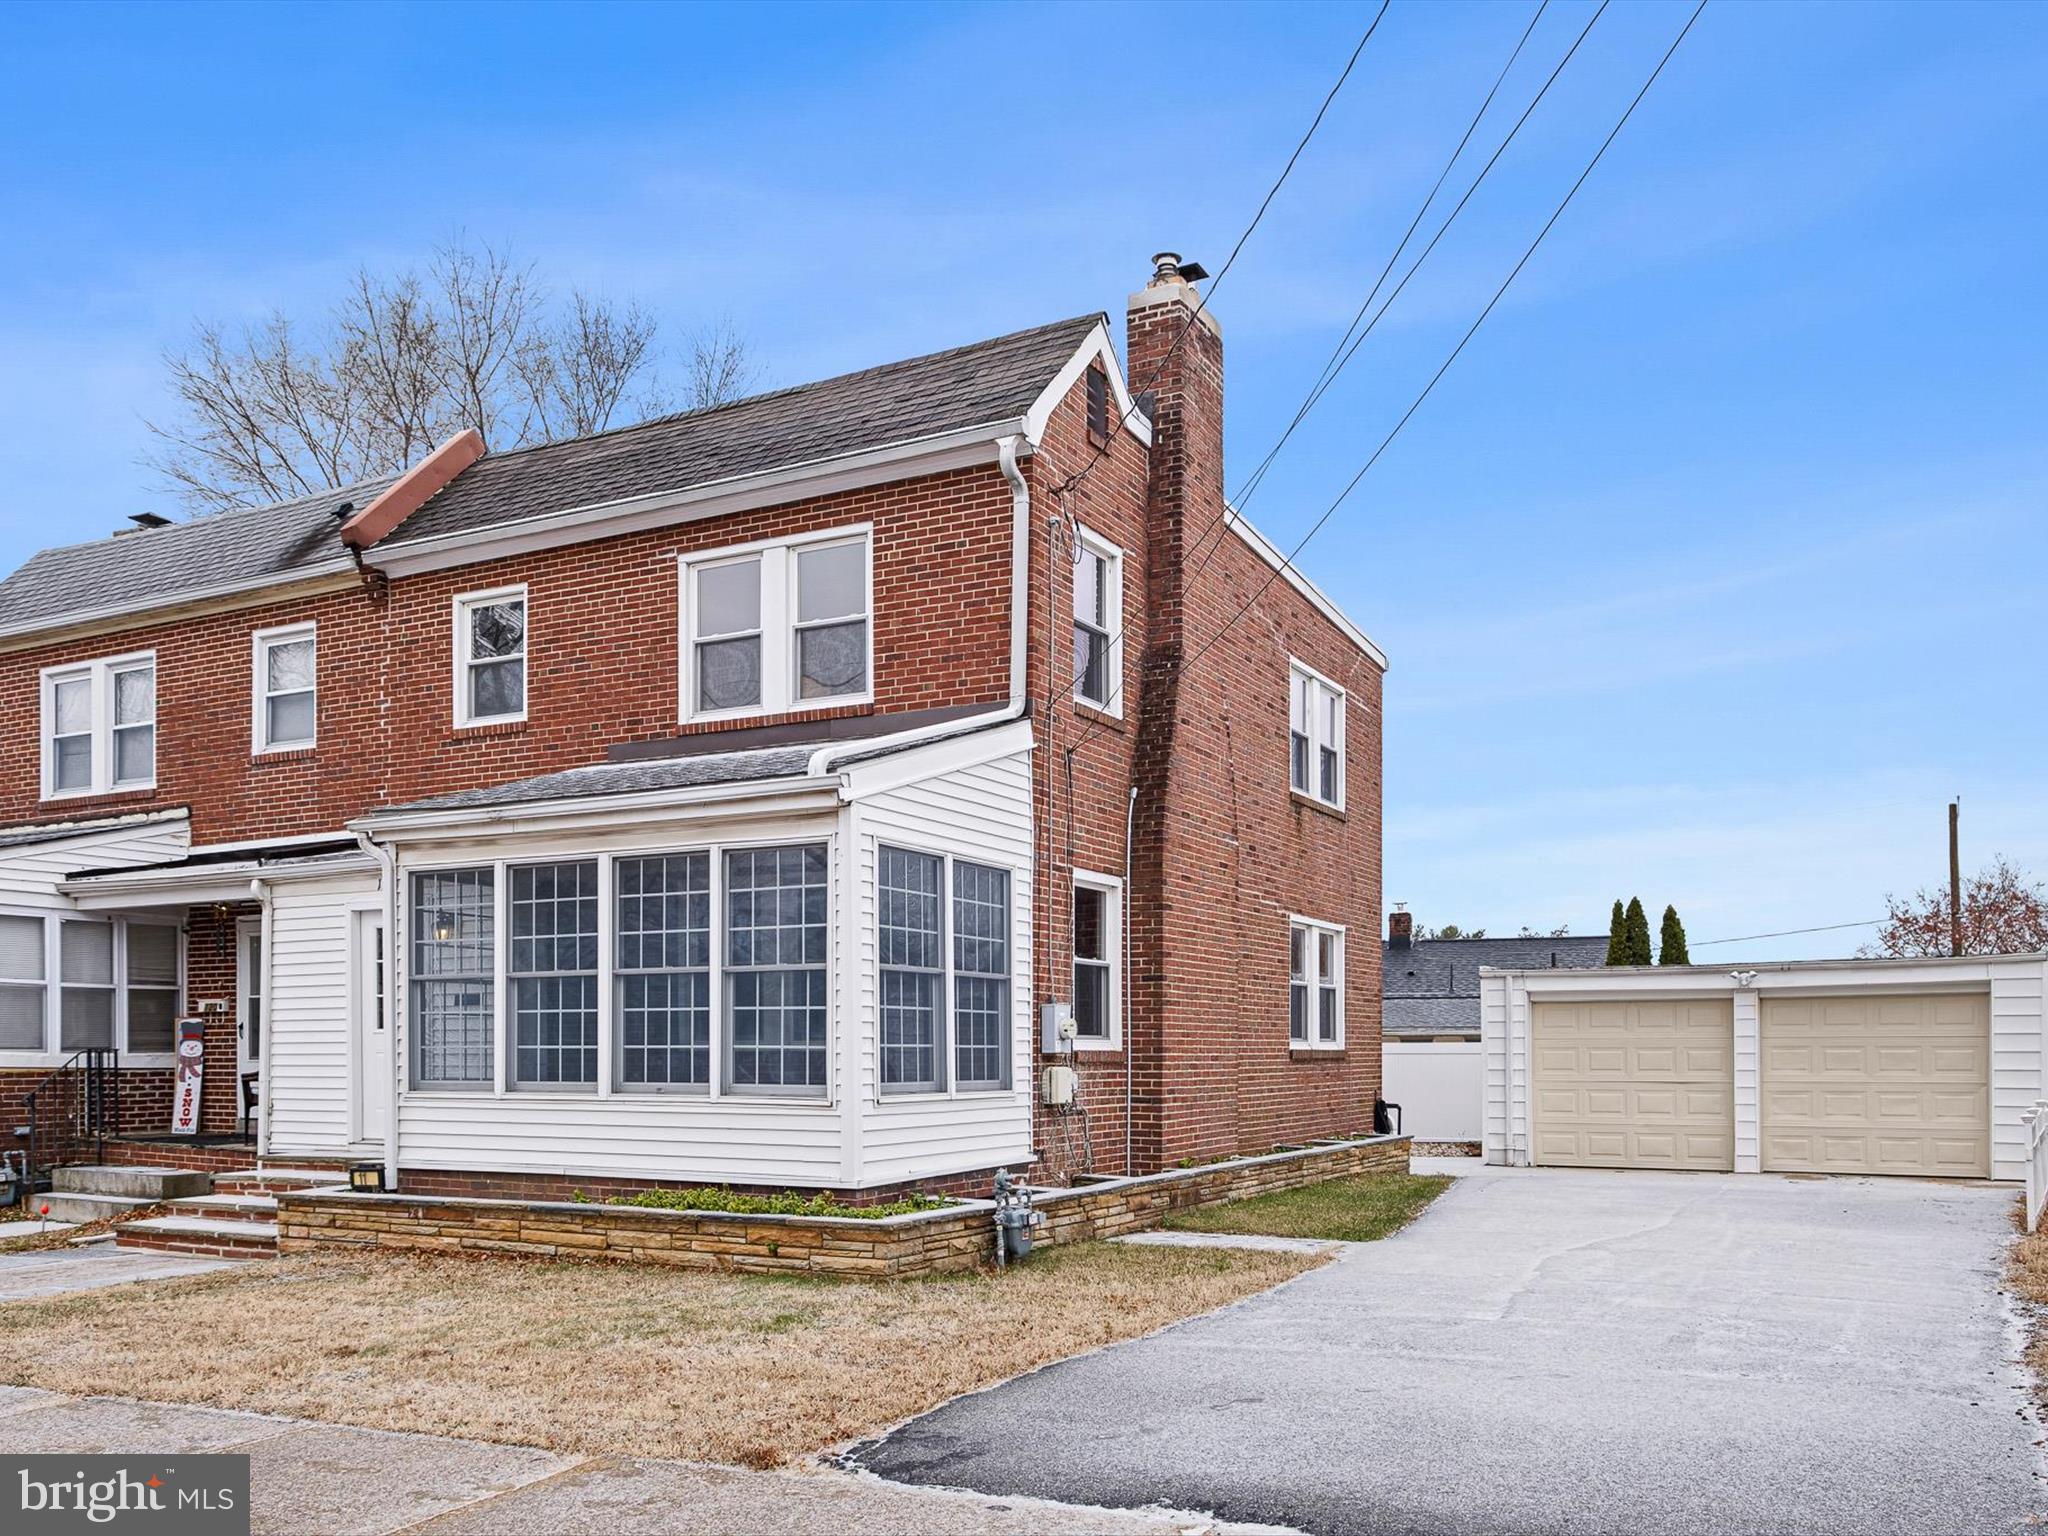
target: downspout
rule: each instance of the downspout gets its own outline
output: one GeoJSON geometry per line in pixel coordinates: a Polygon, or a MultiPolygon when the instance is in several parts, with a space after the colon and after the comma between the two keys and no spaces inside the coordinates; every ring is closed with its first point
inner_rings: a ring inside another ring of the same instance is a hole
{"type": "MultiPolygon", "coordinates": [[[[387,1190],[397,1190],[399,1179],[399,1083],[402,1077],[399,1038],[400,967],[398,963],[397,881],[395,853],[362,829],[352,829],[360,847],[378,862],[385,903],[384,953],[385,957],[386,1029],[391,1055],[385,1071],[387,1102],[385,1118],[384,1183],[387,1190]]],[[[351,1024],[360,1035],[360,1020],[351,1024]]]]}
{"type": "Polygon", "coordinates": [[[1015,435],[1003,438],[998,444],[998,465],[1012,493],[1012,586],[1010,610],[1010,701],[1014,710],[1024,700],[1028,633],[1028,592],[1030,525],[1030,489],[1018,465],[1019,451],[1025,440],[1015,435]]]}
{"type": "Polygon", "coordinates": [[[1133,895],[1132,860],[1135,811],[1139,792],[1134,782],[1129,789],[1123,868],[1124,884],[1120,914],[1122,920],[1121,1015],[1125,1069],[1125,1175],[1130,1176],[1135,1173],[1133,1120],[1135,1043],[1132,1010],[1131,943],[1133,895]]]}
{"type": "Polygon", "coordinates": [[[259,1084],[257,1126],[257,1159],[259,1166],[268,1154],[273,1093],[271,1039],[275,1016],[273,989],[274,964],[271,886],[262,877],[251,880],[250,895],[260,906],[259,944],[261,956],[257,981],[259,991],[258,1050],[259,1084]]]}

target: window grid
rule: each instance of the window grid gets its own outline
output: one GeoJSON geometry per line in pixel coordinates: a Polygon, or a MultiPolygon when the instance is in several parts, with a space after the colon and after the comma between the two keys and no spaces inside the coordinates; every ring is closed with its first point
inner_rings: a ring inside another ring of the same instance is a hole
{"type": "Polygon", "coordinates": [[[877,881],[879,984],[878,1035],[882,1084],[885,1089],[934,1091],[940,1087],[942,994],[944,989],[942,915],[944,865],[938,856],[885,847],[879,848],[877,881]]]}
{"type": "Polygon", "coordinates": [[[1289,767],[1290,785],[1295,791],[1335,807],[1343,805],[1344,692],[1298,664],[1290,671],[1290,712],[1289,767]]]}
{"type": "Polygon", "coordinates": [[[1008,871],[956,859],[953,864],[954,892],[953,904],[955,984],[954,1019],[956,1086],[964,1088],[999,1088],[1007,1085],[1007,1049],[1010,1033],[1009,925],[1010,921],[1010,883],[1008,871]]]}
{"type": "Polygon", "coordinates": [[[710,1081],[710,854],[697,853],[616,859],[613,865],[616,937],[614,983],[620,1039],[618,1083],[626,1091],[661,1091],[667,1087],[707,1091],[710,1081]]]}
{"type": "Polygon", "coordinates": [[[415,1080],[424,1085],[489,1085],[494,1075],[495,1027],[495,871],[488,867],[418,873],[413,878],[413,980],[411,984],[415,1030],[415,1080]]]}
{"type": "Polygon", "coordinates": [[[513,867],[509,870],[508,959],[513,1024],[512,1081],[522,1087],[569,1087],[595,1084],[597,1076],[598,884],[595,860],[513,867]]]}
{"type": "Polygon", "coordinates": [[[728,1032],[728,1084],[736,1093],[788,1091],[821,1096],[826,1092],[827,954],[828,861],[824,844],[727,851],[725,1005],[728,1032]]]}

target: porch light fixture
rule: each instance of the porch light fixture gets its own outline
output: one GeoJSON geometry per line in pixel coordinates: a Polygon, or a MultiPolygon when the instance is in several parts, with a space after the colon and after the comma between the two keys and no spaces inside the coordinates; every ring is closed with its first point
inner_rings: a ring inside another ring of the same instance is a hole
{"type": "Polygon", "coordinates": [[[449,943],[455,939],[457,926],[454,914],[444,910],[435,912],[432,923],[432,936],[436,943],[449,943]]]}
{"type": "Polygon", "coordinates": [[[360,1162],[349,1165],[349,1187],[356,1192],[383,1192],[385,1188],[383,1164],[376,1162],[360,1162]]]}

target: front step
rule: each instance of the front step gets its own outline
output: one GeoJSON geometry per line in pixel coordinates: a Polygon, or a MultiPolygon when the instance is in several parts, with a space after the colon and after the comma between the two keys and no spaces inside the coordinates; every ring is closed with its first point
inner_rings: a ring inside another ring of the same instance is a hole
{"type": "Polygon", "coordinates": [[[230,1193],[216,1193],[171,1201],[163,1214],[211,1220],[249,1222],[276,1222],[278,1203],[274,1196],[230,1193]]]}
{"type": "Polygon", "coordinates": [[[49,1218],[54,1221],[81,1224],[119,1220],[130,1213],[157,1204],[155,1200],[130,1198],[112,1194],[53,1191],[36,1198],[33,1205],[39,1214],[46,1207],[49,1218]]]}
{"type": "Polygon", "coordinates": [[[277,1168],[247,1170],[214,1175],[211,1188],[217,1193],[239,1195],[268,1195],[347,1185],[349,1175],[340,1171],[277,1168]]]}
{"type": "Polygon", "coordinates": [[[52,1176],[53,1194],[77,1194],[120,1197],[137,1206],[160,1203],[176,1197],[205,1194],[213,1186],[209,1175],[203,1172],[167,1167],[102,1165],[76,1165],[57,1168],[52,1176]]]}
{"type": "Polygon", "coordinates": [[[116,1229],[116,1244],[123,1249],[140,1249],[234,1259],[274,1258],[278,1255],[276,1222],[191,1216],[168,1215],[122,1223],[116,1229]]]}

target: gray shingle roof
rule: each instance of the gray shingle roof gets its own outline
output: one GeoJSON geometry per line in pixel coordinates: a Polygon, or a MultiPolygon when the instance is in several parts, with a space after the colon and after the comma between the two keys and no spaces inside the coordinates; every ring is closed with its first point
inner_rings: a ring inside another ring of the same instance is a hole
{"type": "Polygon", "coordinates": [[[334,509],[346,501],[361,509],[394,478],[381,478],[265,507],[241,509],[40,552],[0,584],[0,630],[59,621],[100,611],[146,605],[242,584],[256,585],[347,558],[334,509]]]}
{"type": "Polygon", "coordinates": [[[804,776],[816,744],[741,752],[717,753],[636,762],[596,764],[503,784],[466,790],[393,807],[396,812],[455,810],[539,803],[722,784],[737,784],[804,776]]]}
{"type": "Polygon", "coordinates": [[[1092,314],[945,351],[578,439],[487,455],[454,480],[390,536],[388,545],[472,531],[647,494],[675,491],[1017,417],[1027,410],[1103,317],[1092,314]]]}
{"type": "Polygon", "coordinates": [[[183,812],[169,813],[153,812],[117,816],[84,821],[62,822],[0,830],[0,850],[10,849],[93,835],[109,831],[183,819],[183,812]]]}
{"type": "Polygon", "coordinates": [[[1382,941],[1382,997],[1478,997],[1480,968],[1486,966],[1501,968],[1589,968],[1604,965],[1608,941],[1605,935],[1487,939],[1419,940],[1404,951],[1382,941]]]}
{"type": "Polygon", "coordinates": [[[1479,997],[1389,997],[1383,1000],[1382,1037],[1431,1036],[1442,1034],[1479,1034],[1481,1021],[1479,997]]]}

